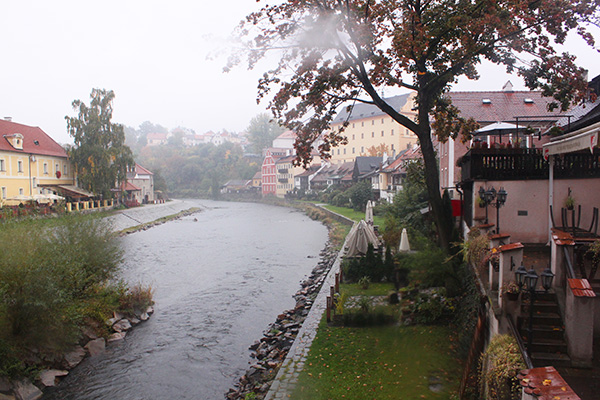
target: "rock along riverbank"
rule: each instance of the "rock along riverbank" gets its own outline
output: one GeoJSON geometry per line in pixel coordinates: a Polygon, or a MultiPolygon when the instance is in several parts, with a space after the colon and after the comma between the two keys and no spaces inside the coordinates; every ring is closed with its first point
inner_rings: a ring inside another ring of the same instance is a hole
{"type": "Polygon", "coordinates": [[[225,395],[226,400],[236,400],[245,399],[248,394],[254,393],[256,399],[264,399],[267,395],[271,386],[274,381],[304,322],[310,311],[311,307],[338,255],[338,251],[328,242],[326,246],[320,253],[320,260],[307,279],[300,283],[301,289],[293,296],[296,302],[295,307],[280,314],[274,323],[270,324],[263,333],[263,337],[248,348],[252,351],[251,357],[255,360],[238,382],[225,395]]]}

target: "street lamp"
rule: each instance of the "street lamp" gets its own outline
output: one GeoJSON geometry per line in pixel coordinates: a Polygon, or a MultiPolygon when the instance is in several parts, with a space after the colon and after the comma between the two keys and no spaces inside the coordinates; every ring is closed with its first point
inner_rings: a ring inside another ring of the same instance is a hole
{"type": "Polygon", "coordinates": [[[486,197],[486,190],[482,187],[484,186],[480,186],[479,192],[478,190],[480,200],[485,204],[485,210],[486,214],[485,219],[485,224],[487,224],[489,223],[488,218],[488,204],[489,204],[486,197]]]}
{"type": "MultiPolygon", "coordinates": [[[[536,288],[539,277],[532,266],[529,271],[525,271],[525,268],[522,264],[515,272],[515,278],[519,286],[524,288],[529,291],[530,297],[529,313],[528,336],[527,350],[530,356],[532,355],[533,331],[533,324],[534,306],[536,294],[536,288]]],[[[546,292],[551,288],[554,275],[551,270],[548,268],[541,273],[542,286],[546,292]]]]}
{"type": "Polygon", "coordinates": [[[495,203],[491,203],[491,205],[497,209],[496,228],[496,233],[498,234],[500,233],[499,222],[499,209],[505,204],[507,197],[508,193],[506,191],[502,186],[499,191],[496,193],[495,189],[492,186],[491,190],[496,200],[495,203]]]}
{"type": "Polygon", "coordinates": [[[522,263],[517,269],[515,272],[515,278],[520,290],[522,290],[525,282],[525,276],[527,275],[527,271],[522,263]]]}
{"type": "Polygon", "coordinates": [[[541,274],[542,284],[542,286],[546,292],[551,288],[553,279],[555,275],[550,269],[548,266],[541,274]]]}

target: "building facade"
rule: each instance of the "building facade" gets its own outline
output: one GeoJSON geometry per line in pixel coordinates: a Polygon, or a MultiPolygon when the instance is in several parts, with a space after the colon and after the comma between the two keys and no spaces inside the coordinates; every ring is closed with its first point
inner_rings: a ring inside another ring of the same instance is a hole
{"type": "Polygon", "coordinates": [[[135,192],[136,200],[141,204],[153,203],[155,199],[153,177],[153,173],[140,165],[136,163],[134,167],[127,172],[127,181],[139,189],[139,192],[135,192]]]}
{"type": "MultiPolygon", "coordinates": [[[[389,154],[396,154],[418,142],[416,135],[398,123],[374,105],[362,104],[356,104],[349,114],[345,108],[338,114],[332,124],[332,131],[339,129],[346,120],[348,124],[343,133],[349,143],[331,149],[331,163],[340,163],[354,161],[356,157],[381,155],[385,152],[389,154]],[[378,153],[373,155],[373,149],[378,153]]],[[[385,99],[395,109],[409,118],[415,120],[417,115],[414,109],[414,94],[405,94],[385,99]]]]}
{"type": "Polygon", "coordinates": [[[74,181],[74,173],[65,150],[40,128],[16,123],[9,120],[0,120],[0,204],[16,205],[24,201],[43,201],[50,198],[52,191],[43,185],[72,185],[74,181]]]}

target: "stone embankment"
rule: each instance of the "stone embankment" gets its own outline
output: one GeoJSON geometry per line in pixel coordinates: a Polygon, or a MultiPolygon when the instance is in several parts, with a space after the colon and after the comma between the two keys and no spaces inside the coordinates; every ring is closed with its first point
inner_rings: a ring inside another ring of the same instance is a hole
{"type": "Polygon", "coordinates": [[[127,316],[116,313],[106,323],[111,331],[110,335],[106,338],[98,336],[93,329],[89,328],[84,329],[79,343],[66,353],[43,359],[32,353],[30,361],[35,364],[48,366],[48,368],[41,370],[35,383],[25,378],[14,380],[0,377],[0,400],[36,400],[41,398],[44,391],[52,390],[64,376],[68,375],[69,371],[77,366],[88,356],[92,357],[103,352],[107,344],[124,339],[128,331],[133,327],[147,320],[154,311],[153,306],[143,310],[139,310],[127,316]]]}
{"type": "Polygon", "coordinates": [[[264,399],[280,368],[295,340],[329,271],[337,258],[337,251],[328,243],[320,255],[320,260],[308,278],[301,283],[301,289],[293,296],[296,302],[295,307],[279,315],[274,323],[270,324],[263,337],[250,346],[251,356],[255,361],[229,392],[224,397],[229,400],[245,399],[247,394],[254,393],[257,399],[264,399]]]}

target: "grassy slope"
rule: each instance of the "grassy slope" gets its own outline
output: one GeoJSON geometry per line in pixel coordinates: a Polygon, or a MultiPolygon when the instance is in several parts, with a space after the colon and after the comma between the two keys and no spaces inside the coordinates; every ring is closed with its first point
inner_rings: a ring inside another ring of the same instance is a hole
{"type": "MultiPolygon", "coordinates": [[[[298,384],[291,398],[296,400],[343,399],[450,399],[458,388],[462,369],[461,362],[455,359],[454,344],[450,328],[439,326],[407,326],[393,325],[363,328],[338,327],[330,326],[323,320],[319,327],[317,336],[312,344],[309,356],[299,377],[298,384]],[[439,393],[435,393],[429,389],[430,379],[439,379],[444,389],[439,393]]],[[[341,291],[347,296],[375,296],[387,294],[394,287],[389,283],[377,283],[364,290],[358,284],[342,284],[341,291]]]]}
{"type": "Polygon", "coordinates": [[[361,328],[330,327],[323,321],[320,326],[318,334],[312,345],[310,354],[291,399],[299,400],[339,399],[343,398],[356,399],[450,399],[457,390],[460,380],[460,363],[455,359],[449,338],[451,334],[448,328],[437,326],[392,326],[361,328]],[[430,380],[439,378],[444,388],[439,394],[429,390],[430,380]]]}
{"type": "MultiPolygon", "coordinates": [[[[333,206],[331,205],[324,205],[324,208],[334,212],[342,215],[357,222],[365,218],[365,213],[360,211],[356,211],[350,208],[333,206]]],[[[374,216],[374,225],[379,225],[381,231],[385,228],[384,218],[380,216],[374,216]]]]}

